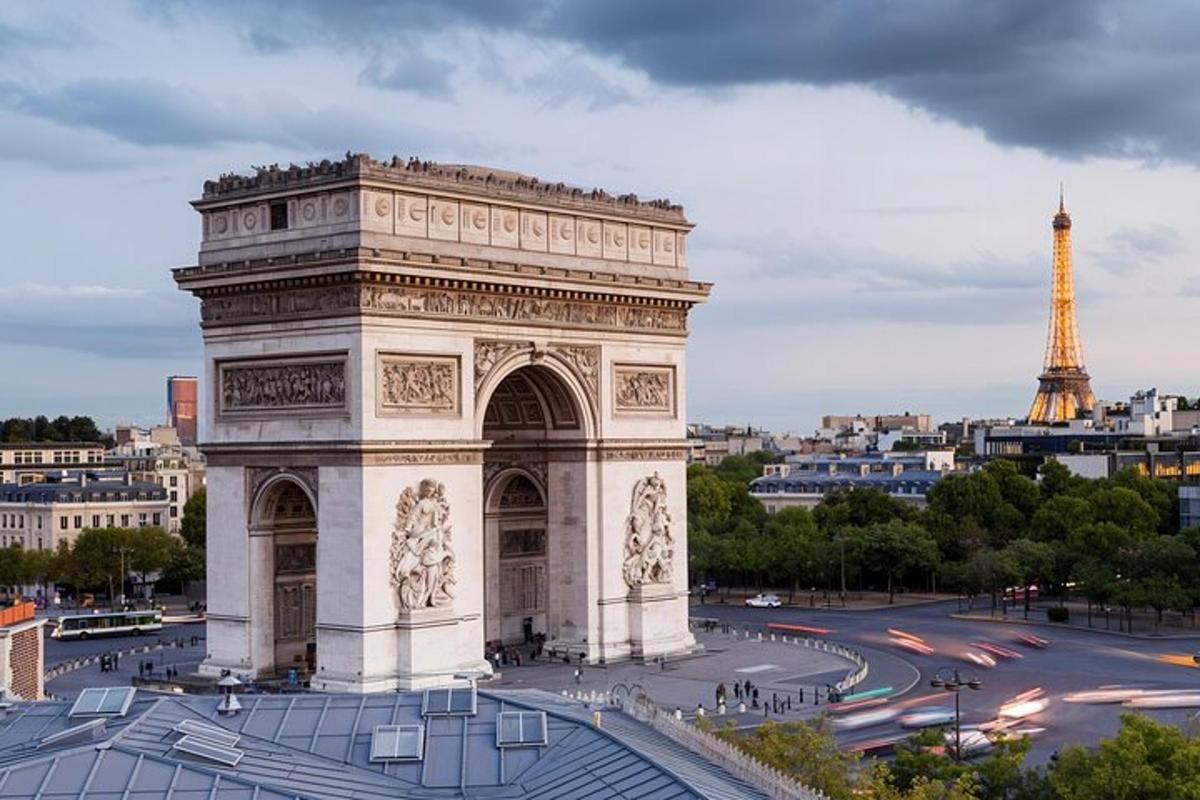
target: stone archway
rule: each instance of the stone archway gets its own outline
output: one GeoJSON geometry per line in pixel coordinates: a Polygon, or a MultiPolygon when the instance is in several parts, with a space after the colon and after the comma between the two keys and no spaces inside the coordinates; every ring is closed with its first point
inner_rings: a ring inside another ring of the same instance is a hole
{"type": "Polygon", "coordinates": [[[302,678],[311,675],[316,669],[317,637],[317,514],[313,499],[304,483],[294,476],[282,472],[268,479],[259,487],[252,508],[250,530],[253,564],[258,576],[251,621],[259,655],[257,662],[259,675],[285,676],[294,667],[302,678]]]}
{"type": "Polygon", "coordinates": [[[482,438],[491,444],[484,454],[484,519],[485,641],[487,645],[524,643],[531,636],[544,636],[548,646],[592,659],[601,656],[598,639],[590,629],[588,577],[595,551],[587,523],[588,463],[592,409],[576,373],[568,363],[527,352],[501,366],[493,389],[477,398],[481,403],[482,438]]]}

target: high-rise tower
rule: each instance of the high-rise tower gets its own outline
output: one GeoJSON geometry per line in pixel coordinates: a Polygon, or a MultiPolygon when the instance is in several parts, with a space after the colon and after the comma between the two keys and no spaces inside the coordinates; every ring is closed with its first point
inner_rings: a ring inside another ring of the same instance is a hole
{"type": "Polygon", "coordinates": [[[1063,196],[1060,188],[1060,206],[1053,220],[1053,260],[1051,304],[1047,343],[1042,373],[1039,377],[1039,387],[1028,416],[1030,422],[1051,422],[1074,419],[1080,411],[1090,411],[1095,403],[1089,377],[1083,363],[1074,296],[1070,239],[1071,219],[1065,208],[1063,196]]]}

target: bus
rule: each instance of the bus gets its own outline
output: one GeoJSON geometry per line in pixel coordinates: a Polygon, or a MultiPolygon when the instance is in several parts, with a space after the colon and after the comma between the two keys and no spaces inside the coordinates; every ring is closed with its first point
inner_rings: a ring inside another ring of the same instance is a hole
{"type": "Polygon", "coordinates": [[[157,610],[145,611],[119,612],[65,616],[59,617],[50,637],[62,640],[87,639],[93,636],[111,636],[132,635],[137,636],[162,629],[162,612],[157,610]]]}

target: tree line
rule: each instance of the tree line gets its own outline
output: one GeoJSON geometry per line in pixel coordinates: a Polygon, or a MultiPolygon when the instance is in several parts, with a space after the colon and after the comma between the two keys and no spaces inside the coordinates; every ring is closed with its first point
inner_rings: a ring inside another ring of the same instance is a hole
{"type": "Polygon", "coordinates": [[[44,442],[99,442],[110,448],[115,444],[113,438],[109,433],[101,432],[91,416],[79,416],[69,417],[64,414],[50,420],[45,414],[30,418],[14,417],[0,421],[0,442],[7,443],[44,442]]]}
{"type": "Polygon", "coordinates": [[[784,723],[766,722],[748,734],[736,731],[731,722],[715,731],[707,721],[698,724],[758,759],[833,800],[1007,800],[1140,800],[1196,797],[1200,781],[1200,740],[1169,724],[1159,723],[1141,715],[1125,714],[1116,737],[1101,741],[1097,749],[1071,746],[1061,749],[1044,768],[1026,768],[1027,739],[1000,741],[984,759],[956,762],[945,753],[943,730],[926,730],[898,745],[891,764],[839,750],[827,718],[784,723]]]}
{"type": "Polygon", "coordinates": [[[181,589],[186,583],[202,579],[205,573],[205,491],[200,489],[185,505],[179,537],[175,536],[158,527],[121,528],[113,527],[83,529],[73,541],[61,540],[56,549],[24,549],[18,543],[0,549],[0,584],[10,596],[18,593],[18,587],[38,587],[46,598],[52,598],[57,587],[71,588],[77,593],[105,591],[111,604],[123,591],[122,566],[126,577],[136,575],[144,585],[153,574],[174,588],[181,589]]]}
{"type": "MultiPolygon", "coordinates": [[[[1167,610],[1190,612],[1200,597],[1200,527],[1179,531],[1177,486],[1127,469],[1103,480],[1077,477],[1056,460],[1042,464],[1038,482],[1021,474],[1013,462],[1001,458],[972,473],[947,475],[930,488],[924,510],[874,489],[858,488],[830,493],[815,509],[791,508],[770,515],[749,493],[748,485],[771,455],[727,458],[720,466],[691,465],[688,472],[689,563],[693,582],[708,580],[760,589],[765,586],[838,592],[844,589],[887,591],[891,600],[898,590],[956,590],[970,598],[989,597],[994,606],[1008,587],[1035,586],[1064,602],[1076,593],[1093,605],[1117,608],[1129,619],[1134,608],[1152,608],[1159,623],[1167,610]]],[[[1030,592],[1021,592],[1023,603],[1028,607],[1030,592]]]]}

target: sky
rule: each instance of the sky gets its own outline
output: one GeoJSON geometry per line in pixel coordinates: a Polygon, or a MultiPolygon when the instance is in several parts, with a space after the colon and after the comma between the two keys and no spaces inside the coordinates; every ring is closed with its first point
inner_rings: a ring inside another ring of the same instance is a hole
{"type": "Polygon", "coordinates": [[[688,379],[689,419],[806,433],[827,413],[926,412],[938,419],[1025,415],[1041,368],[1048,313],[1052,218],[1062,181],[1072,216],[1077,295],[1084,356],[1098,397],[1116,400],[1139,388],[1198,395],[1196,318],[1200,308],[1200,178],[1200,12],[1189,2],[866,0],[824,2],[689,0],[482,0],[467,2],[267,0],[18,2],[0,4],[0,336],[6,361],[0,381],[0,416],[90,414],[103,424],[160,422],[165,414],[165,376],[202,372],[197,301],[175,289],[168,270],[195,262],[201,222],[190,206],[207,178],[261,164],[303,162],[355,152],[497,166],[567,183],[680,201],[696,227],[688,241],[690,277],[715,283],[710,300],[691,314],[688,379]]]}

